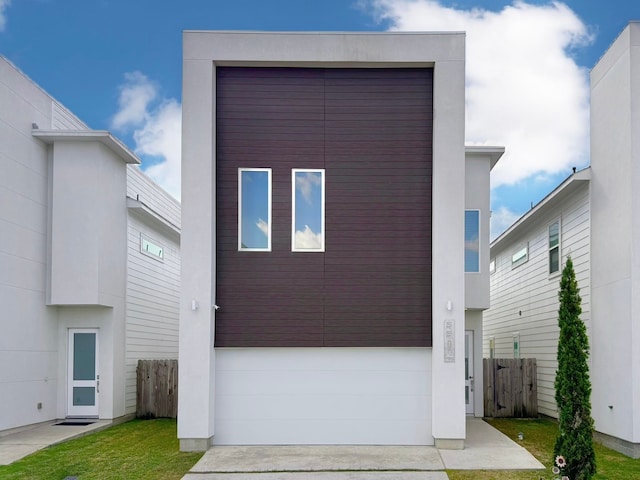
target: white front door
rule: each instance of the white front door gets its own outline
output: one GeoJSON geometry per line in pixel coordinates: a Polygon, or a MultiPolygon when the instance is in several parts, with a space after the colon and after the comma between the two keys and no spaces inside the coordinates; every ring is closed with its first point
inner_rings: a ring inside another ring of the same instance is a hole
{"type": "Polygon", "coordinates": [[[465,395],[466,413],[473,415],[474,413],[474,384],[473,345],[473,331],[465,331],[465,395]]]}
{"type": "Polygon", "coordinates": [[[99,380],[98,359],[98,329],[69,329],[68,382],[68,401],[67,416],[92,417],[98,417],[99,380]]]}

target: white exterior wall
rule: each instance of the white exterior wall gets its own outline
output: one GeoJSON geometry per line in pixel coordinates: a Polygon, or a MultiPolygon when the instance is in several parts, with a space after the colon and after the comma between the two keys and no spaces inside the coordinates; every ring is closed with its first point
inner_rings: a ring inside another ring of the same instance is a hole
{"type": "Polygon", "coordinates": [[[579,187],[569,188],[535,211],[533,215],[504,237],[498,237],[491,249],[491,258],[495,260],[496,271],[490,275],[491,307],[483,314],[484,340],[483,345],[484,357],[489,357],[489,338],[495,338],[495,358],[514,358],[513,335],[518,333],[520,342],[520,358],[537,358],[538,402],[539,413],[557,418],[554,383],[557,368],[558,316],[558,295],[561,272],[568,255],[572,257],[582,300],[582,318],[591,334],[590,255],[590,244],[589,187],[588,182],[583,182],[579,187]],[[549,275],[548,250],[548,226],[556,220],[560,220],[561,242],[561,261],[560,272],[549,275]],[[529,244],[529,260],[525,263],[512,268],[512,255],[525,244],[529,244]]]}
{"type": "Polygon", "coordinates": [[[180,205],[176,200],[150,180],[135,166],[129,166],[127,170],[127,196],[142,201],[160,216],[168,220],[166,225],[148,216],[136,214],[131,209],[128,217],[127,274],[126,350],[126,413],[134,413],[136,406],[136,368],[138,359],[178,359],[178,329],[180,274],[180,245],[179,241],[180,205]],[[141,235],[145,235],[155,244],[163,247],[163,260],[141,253],[141,235]],[[168,226],[174,225],[175,229],[168,226]]]}
{"type": "Polygon", "coordinates": [[[125,292],[123,283],[126,273],[126,260],[124,247],[126,239],[126,211],[117,205],[124,206],[126,191],[126,169],[123,160],[101,143],[93,142],[55,141],[52,146],[52,164],[50,210],[51,231],[49,240],[51,249],[50,260],[51,273],[49,302],[53,305],[69,305],[86,304],[112,306],[117,302],[123,303],[125,292]]]}
{"type": "Polygon", "coordinates": [[[469,387],[473,392],[473,415],[481,418],[484,414],[483,394],[484,390],[483,378],[482,346],[483,338],[483,311],[489,307],[490,303],[489,274],[489,265],[490,249],[489,242],[490,220],[490,172],[492,168],[504,152],[504,147],[466,147],[465,190],[465,210],[476,210],[480,211],[479,240],[479,272],[465,272],[465,330],[473,332],[473,357],[472,361],[473,369],[469,374],[474,378],[469,387]]]}
{"type": "Polygon", "coordinates": [[[470,309],[478,309],[482,310],[488,308],[490,303],[489,278],[489,262],[490,198],[490,173],[492,166],[500,157],[505,149],[500,147],[467,147],[465,166],[465,210],[478,210],[480,214],[479,243],[479,259],[480,271],[476,273],[465,273],[465,308],[470,309]]]}
{"type": "Polygon", "coordinates": [[[56,403],[57,391],[61,381],[57,367],[58,361],[57,309],[46,306],[45,297],[47,250],[47,185],[48,167],[47,146],[31,136],[32,123],[36,123],[42,128],[53,128],[51,98],[5,59],[0,56],[0,164],[0,303],[2,310],[0,317],[0,425],[0,431],[28,424],[49,420],[56,417],[56,403]],[[42,403],[42,409],[37,408],[38,401],[42,403]]]}
{"type": "MultiPolygon", "coordinates": [[[[431,398],[431,435],[437,444],[461,447],[465,434],[464,373],[464,273],[463,259],[465,151],[464,146],[464,34],[349,34],[343,33],[325,34],[208,32],[186,32],[184,37],[183,84],[183,157],[182,192],[184,233],[182,237],[182,277],[180,321],[180,365],[178,431],[182,449],[206,449],[218,429],[215,390],[217,367],[213,348],[215,289],[215,136],[215,64],[282,66],[434,66],[433,206],[433,278],[438,280],[433,287],[433,346],[431,354],[431,379],[425,378],[431,398]],[[455,327],[455,362],[444,363],[444,319],[453,320],[455,327]],[[200,306],[192,310],[193,299],[200,306]]],[[[404,443],[415,442],[413,433],[406,431],[404,443]]],[[[334,432],[333,441],[337,442],[343,432],[334,432]]]]}
{"type": "Polygon", "coordinates": [[[640,23],[629,24],[591,72],[591,147],[593,178],[592,209],[592,238],[593,306],[594,326],[592,346],[593,375],[592,413],[598,431],[635,444],[636,456],[640,454],[640,383],[640,266],[640,196],[637,189],[640,184],[640,23]]]}
{"type": "Polygon", "coordinates": [[[98,399],[100,418],[116,418],[125,414],[125,315],[126,243],[127,213],[126,208],[126,165],[121,157],[99,141],[62,138],[47,132],[41,138],[49,144],[51,162],[49,184],[49,226],[48,241],[50,249],[48,264],[50,279],[48,304],[58,306],[59,336],[58,344],[60,357],[58,363],[60,383],[58,393],[57,417],[61,418],[67,415],[67,389],[68,373],[66,365],[68,346],[68,328],[99,328],[98,338],[100,391],[98,399]]]}

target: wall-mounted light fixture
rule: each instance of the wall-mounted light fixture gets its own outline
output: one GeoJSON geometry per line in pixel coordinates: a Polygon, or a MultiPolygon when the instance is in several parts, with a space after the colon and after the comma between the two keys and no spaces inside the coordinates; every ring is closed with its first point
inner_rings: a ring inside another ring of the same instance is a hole
{"type": "Polygon", "coordinates": [[[194,299],[192,299],[191,306],[192,311],[197,311],[199,308],[199,303],[194,299]]]}
{"type": "Polygon", "coordinates": [[[452,302],[451,300],[447,300],[446,307],[447,311],[452,311],[453,305],[452,307],[452,302]]]}

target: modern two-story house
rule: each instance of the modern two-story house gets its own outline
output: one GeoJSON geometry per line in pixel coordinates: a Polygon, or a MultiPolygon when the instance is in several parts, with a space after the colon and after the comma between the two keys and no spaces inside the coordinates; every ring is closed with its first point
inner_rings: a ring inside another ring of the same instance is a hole
{"type": "Polygon", "coordinates": [[[0,234],[0,431],[4,433],[13,429],[67,417],[111,419],[128,418],[136,411],[136,365],[138,359],[177,358],[180,272],[180,204],[146,176],[138,167],[140,160],[111,133],[91,129],[4,58],[0,57],[0,234]]]}
{"type": "Polygon", "coordinates": [[[463,448],[466,414],[482,416],[481,379],[482,310],[488,307],[489,173],[505,149],[464,146],[465,38],[464,33],[278,33],[185,31],[183,51],[182,262],[178,436],[183,450],[204,450],[213,444],[367,444],[436,445],[442,448],[463,448]]]}

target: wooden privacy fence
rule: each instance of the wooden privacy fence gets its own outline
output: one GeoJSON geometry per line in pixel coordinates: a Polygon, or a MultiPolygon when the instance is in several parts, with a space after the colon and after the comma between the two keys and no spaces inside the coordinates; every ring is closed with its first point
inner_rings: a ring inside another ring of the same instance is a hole
{"type": "Polygon", "coordinates": [[[521,359],[485,359],[483,361],[484,383],[485,392],[484,397],[484,414],[488,417],[517,417],[521,418],[538,416],[537,393],[537,370],[535,358],[521,359]]]}
{"type": "Polygon", "coordinates": [[[136,416],[140,418],[157,418],[162,417],[177,418],[178,390],[178,360],[138,360],[137,371],[136,416]]]}

